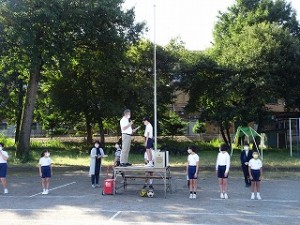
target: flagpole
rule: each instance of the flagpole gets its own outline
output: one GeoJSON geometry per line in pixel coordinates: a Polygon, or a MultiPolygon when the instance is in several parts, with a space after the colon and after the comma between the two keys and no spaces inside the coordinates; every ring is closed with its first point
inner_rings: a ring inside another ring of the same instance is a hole
{"type": "Polygon", "coordinates": [[[154,42],[153,59],[154,63],[153,67],[154,75],[154,149],[156,152],[157,148],[157,85],[156,80],[157,75],[156,66],[156,5],[153,6],[154,14],[154,42]]]}

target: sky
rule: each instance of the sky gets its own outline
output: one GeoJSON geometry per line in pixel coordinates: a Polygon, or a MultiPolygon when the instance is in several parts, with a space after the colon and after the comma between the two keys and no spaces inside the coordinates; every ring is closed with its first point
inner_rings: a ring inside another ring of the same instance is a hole
{"type": "MultiPolygon", "coordinates": [[[[185,47],[190,50],[203,50],[211,46],[211,42],[213,41],[212,34],[214,26],[217,21],[218,11],[224,12],[230,6],[234,4],[235,0],[125,0],[123,7],[127,9],[133,7],[135,7],[136,22],[145,22],[148,29],[148,31],[144,36],[152,41],[154,41],[158,44],[163,46],[169,43],[172,38],[180,37],[185,44],[185,47]]],[[[300,0],[286,0],[287,2],[291,2],[292,6],[296,11],[298,20],[300,21],[300,0]]]]}

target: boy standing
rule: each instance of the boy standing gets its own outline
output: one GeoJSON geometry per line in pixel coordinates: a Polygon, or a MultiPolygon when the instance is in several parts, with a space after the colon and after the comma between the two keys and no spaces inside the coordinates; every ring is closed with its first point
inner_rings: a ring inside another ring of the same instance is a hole
{"type": "Polygon", "coordinates": [[[258,200],[261,200],[260,191],[260,182],[262,174],[262,162],[259,158],[259,155],[257,151],[254,151],[253,153],[253,157],[249,162],[249,171],[251,182],[251,198],[252,200],[255,199],[255,189],[256,191],[256,196],[258,200]]]}
{"type": "Polygon", "coordinates": [[[228,177],[230,166],[230,156],[227,151],[229,150],[229,146],[226,144],[222,144],[220,148],[220,152],[218,154],[216,164],[216,172],[218,177],[220,192],[220,198],[223,199],[228,199],[228,193],[227,195],[228,185],[228,177]]]}
{"type": "Polygon", "coordinates": [[[245,142],[243,150],[241,152],[240,158],[242,170],[244,175],[245,185],[247,187],[249,187],[251,184],[249,173],[249,170],[248,165],[251,158],[252,160],[252,155],[253,151],[249,149],[249,144],[246,142],[245,142]]]}
{"type": "Polygon", "coordinates": [[[144,134],[145,140],[145,146],[148,159],[149,162],[148,162],[146,166],[148,167],[152,167],[154,166],[152,154],[150,149],[151,149],[153,145],[153,126],[152,126],[148,117],[144,117],[143,120],[145,127],[146,125],[144,134]]]}

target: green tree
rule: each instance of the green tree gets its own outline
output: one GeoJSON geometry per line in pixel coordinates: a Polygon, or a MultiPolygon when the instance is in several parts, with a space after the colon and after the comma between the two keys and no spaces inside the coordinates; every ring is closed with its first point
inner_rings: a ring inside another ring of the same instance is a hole
{"type": "Polygon", "coordinates": [[[186,131],[188,123],[184,121],[181,117],[174,112],[170,112],[168,116],[169,117],[164,118],[159,122],[160,124],[161,131],[162,135],[172,135],[170,136],[179,135],[183,135],[186,131]]]}
{"type": "Polygon", "coordinates": [[[108,57],[109,53],[113,56],[117,52],[123,50],[127,45],[137,39],[143,26],[140,24],[133,24],[134,18],[134,10],[122,11],[122,0],[104,1],[105,0],[89,1],[57,0],[50,1],[51,3],[39,0],[34,0],[30,1],[24,0],[2,0],[0,4],[1,26],[1,44],[11,51],[14,56],[25,61],[26,69],[28,76],[26,96],[22,115],[20,135],[17,145],[17,156],[25,160],[29,157],[29,144],[31,127],[37,94],[40,83],[43,81],[45,71],[50,67],[56,65],[58,69],[62,70],[67,67],[66,63],[69,63],[69,59],[74,58],[73,53],[82,50],[96,49],[108,57]]]}
{"type": "MultiPolygon", "coordinates": [[[[141,40],[140,42],[130,48],[127,54],[128,63],[125,68],[126,74],[123,81],[126,85],[123,91],[124,101],[124,107],[130,108],[132,110],[134,117],[142,118],[146,115],[153,119],[154,107],[154,77],[153,64],[154,66],[153,57],[153,43],[146,40],[141,40]]],[[[177,58],[173,56],[169,49],[158,45],[156,53],[157,57],[157,68],[156,66],[157,74],[157,110],[158,118],[162,118],[169,109],[169,105],[172,104],[174,88],[171,84],[176,74],[176,68],[177,58]]]]}
{"type": "Polygon", "coordinates": [[[299,26],[294,13],[289,4],[284,1],[258,0],[254,1],[244,0],[237,0],[236,4],[229,8],[227,12],[220,14],[219,19],[215,27],[214,34],[214,46],[205,53],[209,60],[199,60],[185,78],[190,86],[190,105],[198,106],[201,110],[206,119],[218,122],[223,138],[226,143],[231,143],[229,129],[231,122],[235,122],[238,125],[244,125],[252,121],[256,122],[260,125],[268,111],[265,107],[266,103],[273,102],[279,98],[284,96],[283,88],[290,88],[288,81],[293,80],[295,85],[300,83],[294,79],[298,76],[299,60],[299,26]],[[210,66],[205,68],[206,63],[210,61],[210,66]],[[224,133],[221,131],[225,129],[224,133]]]}
{"type": "Polygon", "coordinates": [[[205,133],[206,129],[205,128],[205,124],[204,122],[200,122],[198,119],[196,123],[193,127],[193,132],[196,133],[200,134],[201,133],[205,133]]]}

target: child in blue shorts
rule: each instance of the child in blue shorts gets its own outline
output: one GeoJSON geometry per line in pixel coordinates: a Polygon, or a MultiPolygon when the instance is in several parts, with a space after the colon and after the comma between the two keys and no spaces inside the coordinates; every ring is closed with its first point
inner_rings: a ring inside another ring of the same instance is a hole
{"type": "Polygon", "coordinates": [[[228,199],[228,193],[227,195],[228,185],[228,178],[230,166],[230,156],[227,151],[229,150],[229,146],[226,144],[222,144],[220,147],[219,151],[221,151],[218,154],[216,164],[216,172],[218,177],[220,192],[220,198],[223,199],[228,199]]]}
{"type": "Polygon", "coordinates": [[[187,163],[187,168],[186,168],[188,179],[189,177],[189,187],[190,193],[189,198],[192,199],[196,199],[196,193],[198,184],[198,180],[199,162],[199,157],[196,153],[196,149],[195,146],[190,146],[187,151],[189,155],[188,154],[187,163]]]}
{"type": "Polygon", "coordinates": [[[4,144],[2,143],[0,143],[0,177],[4,190],[4,194],[8,194],[7,183],[6,179],[7,171],[7,160],[9,157],[7,152],[3,150],[4,146],[4,144]]]}
{"type": "Polygon", "coordinates": [[[251,183],[251,199],[255,199],[255,194],[254,192],[256,188],[256,196],[258,200],[261,200],[260,191],[260,182],[262,174],[262,162],[259,158],[259,153],[256,151],[254,151],[252,155],[253,155],[253,157],[249,162],[249,171],[251,183]]]}
{"type": "Polygon", "coordinates": [[[41,155],[41,157],[39,161],[39,174],[41,178],[41,181],[43,190],[42,194],[45,195],[47,195],[49,191],[50,180],[52,173],[52,161],[50,157],[50,153],[48,150],[44,150],[41,155]]]}

